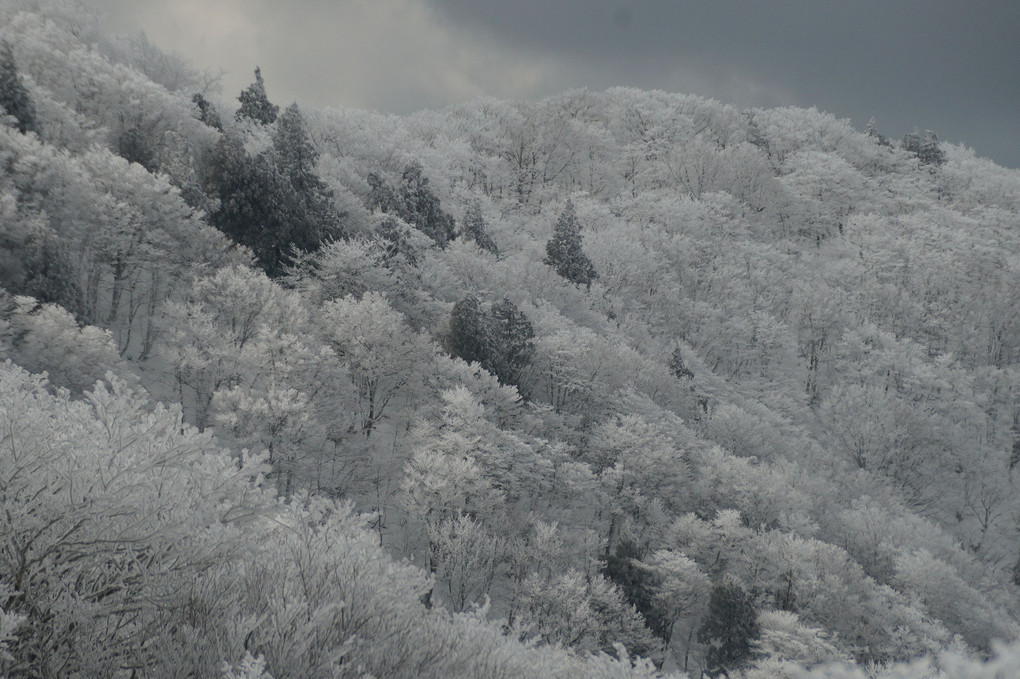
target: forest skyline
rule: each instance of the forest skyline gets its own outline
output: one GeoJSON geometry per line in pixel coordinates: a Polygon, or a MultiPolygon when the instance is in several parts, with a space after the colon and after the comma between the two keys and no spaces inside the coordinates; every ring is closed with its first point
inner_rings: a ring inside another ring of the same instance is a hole
{"type": "Polygon", "coordinates": [[[731,2],[700,6],[661,0],[525,3],[463,2],[456,0],[388,0],[373,3],[306,0],[285,6],[261,0],[210,3],[100,0],[95,5],[116,28],[126,33],[144,32],[155,44],[174,50],[200,68],[223,69],[222,86],[225,97],[249,83],[252,69],[259,64],[275,100],[302,105],[365,108],[398,114],[463,102],[479,96],[535,100],[569,89],[624,86],[700,95],[741,107],[810,106],[850,120],[861,131],[873,115],[892,138],[931,128],[945,141],[963,144],[1007,167],[1020,167],[1020,131],[1014,112],[1020,105],[1020,80],[1014,76],[1020,48],[1012,33],[1020,21],[1020,7],[1000,2],[968,3],[874,2],[828,5],[791,0],[779,3],[731,2]]]}

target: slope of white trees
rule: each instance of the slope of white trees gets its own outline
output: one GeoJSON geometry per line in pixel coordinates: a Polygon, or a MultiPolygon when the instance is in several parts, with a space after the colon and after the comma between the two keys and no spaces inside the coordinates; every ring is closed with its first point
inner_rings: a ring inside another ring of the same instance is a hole
{"type": "Polygon", "coordinates": [[[406,117],[293,105],[277,116],[271,81],[217,97],[214,81],[147,43],[107,35],[97,14],[70,3],[11,0],[0,5],[0,104],[8,114],[0,128],[0,361],[0,634],[0,674],[12,676],[222,676],[227,677],[568,676],[989,677],[1017,673],[1020,613],[1020,175],[924,133],[896,142],[814,109],[740,109],[697,97],[633,90],[573,91],[534,104],[484,100],[406,117]]]}

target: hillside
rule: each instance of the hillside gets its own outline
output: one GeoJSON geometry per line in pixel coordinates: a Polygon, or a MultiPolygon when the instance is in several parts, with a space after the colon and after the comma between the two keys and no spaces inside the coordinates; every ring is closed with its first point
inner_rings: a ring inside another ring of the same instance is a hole
{"type": "Polygon", "coordinates": [[[276,104],[259,71],[245,92],[216,94],[215,80],[142,40],[108,35],[97,16],[76,5],[9,0],[0,4],[0,103],[9,114],[0,129],[0,352],[0,516],[0,675],[20,676],[439,677],[728,675],[732,677],[853,676],[939,676],[894,665],[932,656],[945,677],[982,677],[1017,671],[1020,624],[1020,356],[1020,175],[924,132],[895,141],[813,109],[741,109],[692,96],[624,89],[570,92],[536,103],[484,100],[404,117],[276,104]]]}

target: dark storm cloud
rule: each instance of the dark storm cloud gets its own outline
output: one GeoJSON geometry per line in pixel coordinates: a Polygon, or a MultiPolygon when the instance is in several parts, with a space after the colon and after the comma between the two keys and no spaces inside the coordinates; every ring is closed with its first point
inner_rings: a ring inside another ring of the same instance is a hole
{"type": "Polygon", "coordinates": [[[583,0],[428,0],[447,20],[522,51],[532,51],[574,65],[575,86],[624,84],[671,89],[686,85],[739,105],[811,104],[861,125],[873,114],[887,133],[897,136],[916,127],[934,129],[944,139],[974,146],[978,152],[1015,167],[1020,166],[1020,2],[1010,0],[967,2],[936,0],[773,1],[583,0]]]}
{"type": "Polygon", "coordinates": [[[225,67],[224,94],[230,99],[250,81],[253,65],[261,65],[271,97],[280,102],[363,107],[402,113],[485,95],[533,99],[578,87],[597,89],[618,85],[661,89],[708,96],[740,106],[809,105],[851,120],[860,130],[874,114],[880,130],[894,139],[915,128],[935,130],[943,140],[965,144],[1005,165],[1020,167],[1020,3],[1009,0],[643,0],[175,0],[91,0],[118,18],[120,29],[144,30],[156,44],[175,49],[204,68],[225,67]]]}

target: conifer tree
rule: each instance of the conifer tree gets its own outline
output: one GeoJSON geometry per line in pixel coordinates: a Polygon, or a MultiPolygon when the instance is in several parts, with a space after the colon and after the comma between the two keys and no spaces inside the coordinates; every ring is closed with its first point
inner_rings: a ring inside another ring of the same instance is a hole
{"type": "Polygon", "coordinates": [[[292,231],[292,246],[307,251],[317,248],[324,239],[332,235],[338,235],[340,218],[333,202],[333,194],[315,171],[319,156],[307,133],[303,117],[298,106],[294,102],[278,119],[273,141],[275,163],[278,170],[290,183],[297,201],[290,211],[293,224],[292,231]]]}
{"type": "Polygon", "coordinates": [[[413,225],[431,238],[441,248],[455,237],[455,222],[453,217],[442,211],[439,198],[430,190],[428,178],[423,175],[423,169],[420,163],[414,162],[405,167],[402,176],[402,184],[400,196],[399,214],[404,220],[413,225]]]}
{"type": "Polygon", "coordinates": [[[218,113],[209,101],[200,93],[195,93],[192,98],[192,101],[198,109],[198,119],[208,126],[222,132],[222,123],[218,113]]]}
{"type": "Polygon", "coordinates": [[[671,374],[677,379],[682,380],[691,380],[694,376],[687,366],[684,360],[682,352],[679,346],[674,348],[670,357],[668,366],[671,374]]]}
{"type": "Polygon", "coordinates": [[[715,586],[711,593],[708,613],[698,633],[698,641],[707,645],[706,662],[710,673],[716,674],[721,673],[728,675],[729,671],[738,668],[750,660],[753,649],[752,643],[759,635],[758,615],[750,596],[737,584],[732,582],[724,582],[715,586]]]}
{"type": "Polygon", "coordinates": [[[399,209],[400,201],[395,190],[384,180],[375,173],[369,173],[367,176],[367,181],[370,187],[368,198],[368,208],[372,211],[379,210],[384,213],[391,214],[399,214],[399,209]]]}
{"type": "Polygon", "coordinates": [[[248,119],[263,125],[271,124],[276,121],[278,115],[279,107],[269,101],[259,67],[255,68],[255,82],[241,92],[238,98],[241,105],[235,115],[236,120],[248,119]]]}
{"type": "Polygon", "coordinates": [[[480,248],[488,251],[494,254],[498,254],[498,249],[494,241],[487,232],[481,207],[478,201],[474,201],[469,206],[464,218],[463,233],[466,238],[475,242],[480,248]]]}
{"type": "Polygon", "coordinates": [[[593,280],[597,279],[597,274],[592,263],[584,253],[582,249],[580,227],[572,201],[568,200],[564,210],[560,215],[555,226],[553,235],[546,247],[547,255],[544,260],[545,265],[553,266],[559,275],[577,285],[584,285],[589,288],[593,280]]]}
{"type": "Polygon", "coordinates": [[[36,114],[34,105],[18,74],[11,46],[6,40],[0,43],[0,106],[17,121],[17,128],[20,132],[37,131],[35,118],[36,114]]]}
{"type": "Polygon", "coordinates": [[[489,337],[478,299],[472,295],[457,302],[452,309],[450,319],[450,330],[447,340],[447,347],[451,354],[460,358],[467,362],[484,362],[489,352],[489,337]]]}
{"type": "Polygon", "coordinates": [[[492,305],[488,315],[483,315],[478,299],[471,296],[457,302],[451,312],[450,329],[447,339],[447,348],[451,354],[468,362],[477,361],[504,385],[518,385],[524,371],[530,364],[534,354],[534,328],[526,316],[508,297],[492,305]]]}
{"type": "Polygon", "coordinates": [[[903,139],[902,145],[905,150],[914,154],[922,165],[932,165],[936,167],[941,166],[945,161],[945,154],[939,145],[937,136],[932,130],[926,130],[922,136],[916,129],[911,133],[906,134],[903,139]]]}
{"type": "Polygon", "coordinates": [[[937,136],[932,130],[926,130],[921,138],[918,156],[921,163],[927,165],[941,166],[946,160],[945,153],[940,147],[937,136]]]}
{"type": "Polygon", "coordinates": [[[531,363],[535,352],[534,340],[535,334],[533,326],[524,313],[508,298],[504,298],[491,306],[489,322],[489,331],[490,353],[483,365],[505,385],[519,385],[523,373],[531,363]]]}
{"type": "Polygon", "coordinates": [[[878,131],[875,117],[874,116],[870,118],[865,130],[865,134],[877,142],[881,146],[891,147],[891,143],[887,137],[878,131]]]}
{"type": "Polygon", "coordinates": [[[209,194],[219,200],[219,209],[210,216],[210,223],[238,242],[252,248],[260,266],[272,276],[282,272],[286,255],[296,240],[292,231],[297,222],[294,209],[298,202],[290,182],[262,155],[252,158],[246,153],[241,140],[225,135],[215,146],[211,159],[207,184],[209,194]]]}

